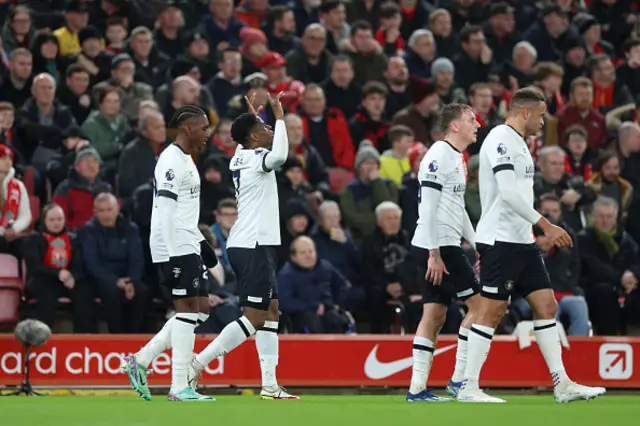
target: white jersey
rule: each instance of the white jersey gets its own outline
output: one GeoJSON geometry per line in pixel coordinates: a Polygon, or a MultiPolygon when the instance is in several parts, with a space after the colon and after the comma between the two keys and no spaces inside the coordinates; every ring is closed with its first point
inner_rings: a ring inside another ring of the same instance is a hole
{"type": "Polygon", "coordinates": [[[513,184],[524,201],[533,209],[534,201],[533,181],[535,172],[535,165],[526,142],[523,138],[515,129],[508,125],[500,125],[492,129],[484,141],[480,150],[479,169],[479,184],[482,213],[476,231],[476,242],[493,245],[495,241],[514,243],[529,244],[534,242],[532,224],[514,211],[503,200],[500,195],[495,173],[505,170],[513,170],[515,174],[515,180],[513,184]]]}
{"type": "Polygon", "coordinates": [[[279,199],[275,172],[267,168],[264,157],[270,152],[265,148],[251,149],[243,149],[239,146],[230,163],[230,170],[232,171],[238,209],[238,217],[230,232],[226,248],[236,247],[243,248],[255,248],[257,244],[264,246],[277,246],[281,245],[280,232],[279,199]]]}
{"type": "Polygon", "coordinates": [[[466,186],[466,170],[462,153],[446,141],[437,141],[431,147],[420,163],[418,178],[421,187],[420,196],[424,187],[432,188],[442,192],[435,212],[437,237],[430,234],[432,231],[420,211],[417,227],[412,242],[413,246],[429,249],[445,246],[460,246],[466,214],[464,197],[466,186]],[[436,246],[430,247],[434,242],[436,246]]]}
{"type": "Polygon", "coordinates": [[[190,155],[182,150],[177,144],[170,144],[160,155],[154,171],[154,203],[151,220],[150,246],[153,263],[167,262],[170,256],[162,235],[162,228],[168,223],[172,223],[177,252],[173,255],[180,256],[190,254],[200,254],[200,241],[204,238],[198,228],[200,209],[200,178],[199,173],[190,155]],[[167,197],[176,201],[176,208],[173,215],[163,212],[158,203],[159,197],[167,197]]]}

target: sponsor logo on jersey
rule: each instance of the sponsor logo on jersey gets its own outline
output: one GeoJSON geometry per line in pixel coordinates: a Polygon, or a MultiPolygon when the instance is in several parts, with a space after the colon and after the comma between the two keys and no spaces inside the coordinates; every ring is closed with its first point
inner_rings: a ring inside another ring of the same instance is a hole
{"type": "Polygon", "coordinates": [[[464,184],[457,184],[453,186],[453,192],[456,193],[464,193],[466,188],[466,185],[464,184]]]}

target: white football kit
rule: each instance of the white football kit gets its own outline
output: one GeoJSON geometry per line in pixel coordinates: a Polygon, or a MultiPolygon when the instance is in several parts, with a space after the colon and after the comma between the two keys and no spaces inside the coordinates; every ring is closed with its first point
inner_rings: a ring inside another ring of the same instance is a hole
{"type": "Polygon", "coordinates": [[[150,246],[152,259],[154,263],[168,262],[170,257],[181,256],[192,254],[200,254],[200,242],[204,238],[198,227],[200,208],[200,176],[191,156],[175,144],[170,144],[160,155],[154,171],[154,201],[151,219],[150,246]],[[161,201],[162,197],[174,200],[175,204],[172,210],[164,207],[161,201]],[[168,228],[173,229],[173,233],[167,232],[168,228]]]}

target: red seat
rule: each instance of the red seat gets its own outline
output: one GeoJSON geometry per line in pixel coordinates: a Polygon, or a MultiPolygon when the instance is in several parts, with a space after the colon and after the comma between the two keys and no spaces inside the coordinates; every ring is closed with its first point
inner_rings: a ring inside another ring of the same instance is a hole
{"type": "Polygon", "coordinates": [[[35,196],[29,196],[30,207],[32,216],[32,220],[30,225],[29,230],[33,230],[37,221],[39,218],[41,210],[40,209],[40,201],[39,197],[35,196]]]}
{"type": "Polygon", "coordinates": [[[24,184],[28,193],[30,196],[34,194],[35,194],[35,169],[32,167],[26,167],[24,175],[22,181],[24,184]]]}
{"type": "Polygon", "coordinates": [[[329,183],[332,191],[337,192],[341,192],[344,187],[350,182],[354,179],[355,175],[354,173],[345,169],[339,168],[328,168],[329,179],[329,183]]]}
{"type": "Polygon", "coordinates": [[[20,292],[13,289],[4,289],[0,288],[0,325],[7,327],[12,327],[19,321],[20,292]]]}
{"type": "Polygon", "coordinates": [[[0,278],[19,278],[19,263],[17,258],[9,254],[0,254],[0,278]]]}

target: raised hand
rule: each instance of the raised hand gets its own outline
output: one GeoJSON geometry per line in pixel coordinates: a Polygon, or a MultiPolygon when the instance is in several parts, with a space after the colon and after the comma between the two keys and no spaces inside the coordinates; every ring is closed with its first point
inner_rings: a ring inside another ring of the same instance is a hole
{"type": "Polygon", "coordinates": [[[275,116],[276,120],[283,120],[284,118],[284,111],[282,105],[280,101],[281,97],[283,96],[285,92],[284,91],[279,93],[274,98],[270,95],[268,95],[269,102],[271,106],[275,116]]]}
{"type": "Polygon", "coordinates": [[[259,116],[260,112],[262,111],[263,107],[262,105],[258,106],[257,111],[254,106],[255,98],[255,94],[256,93],[252,94],[251,99],[246,96],[244,98],[247,104],[250,113],[251,113],[256,116],[259,116]]]}

